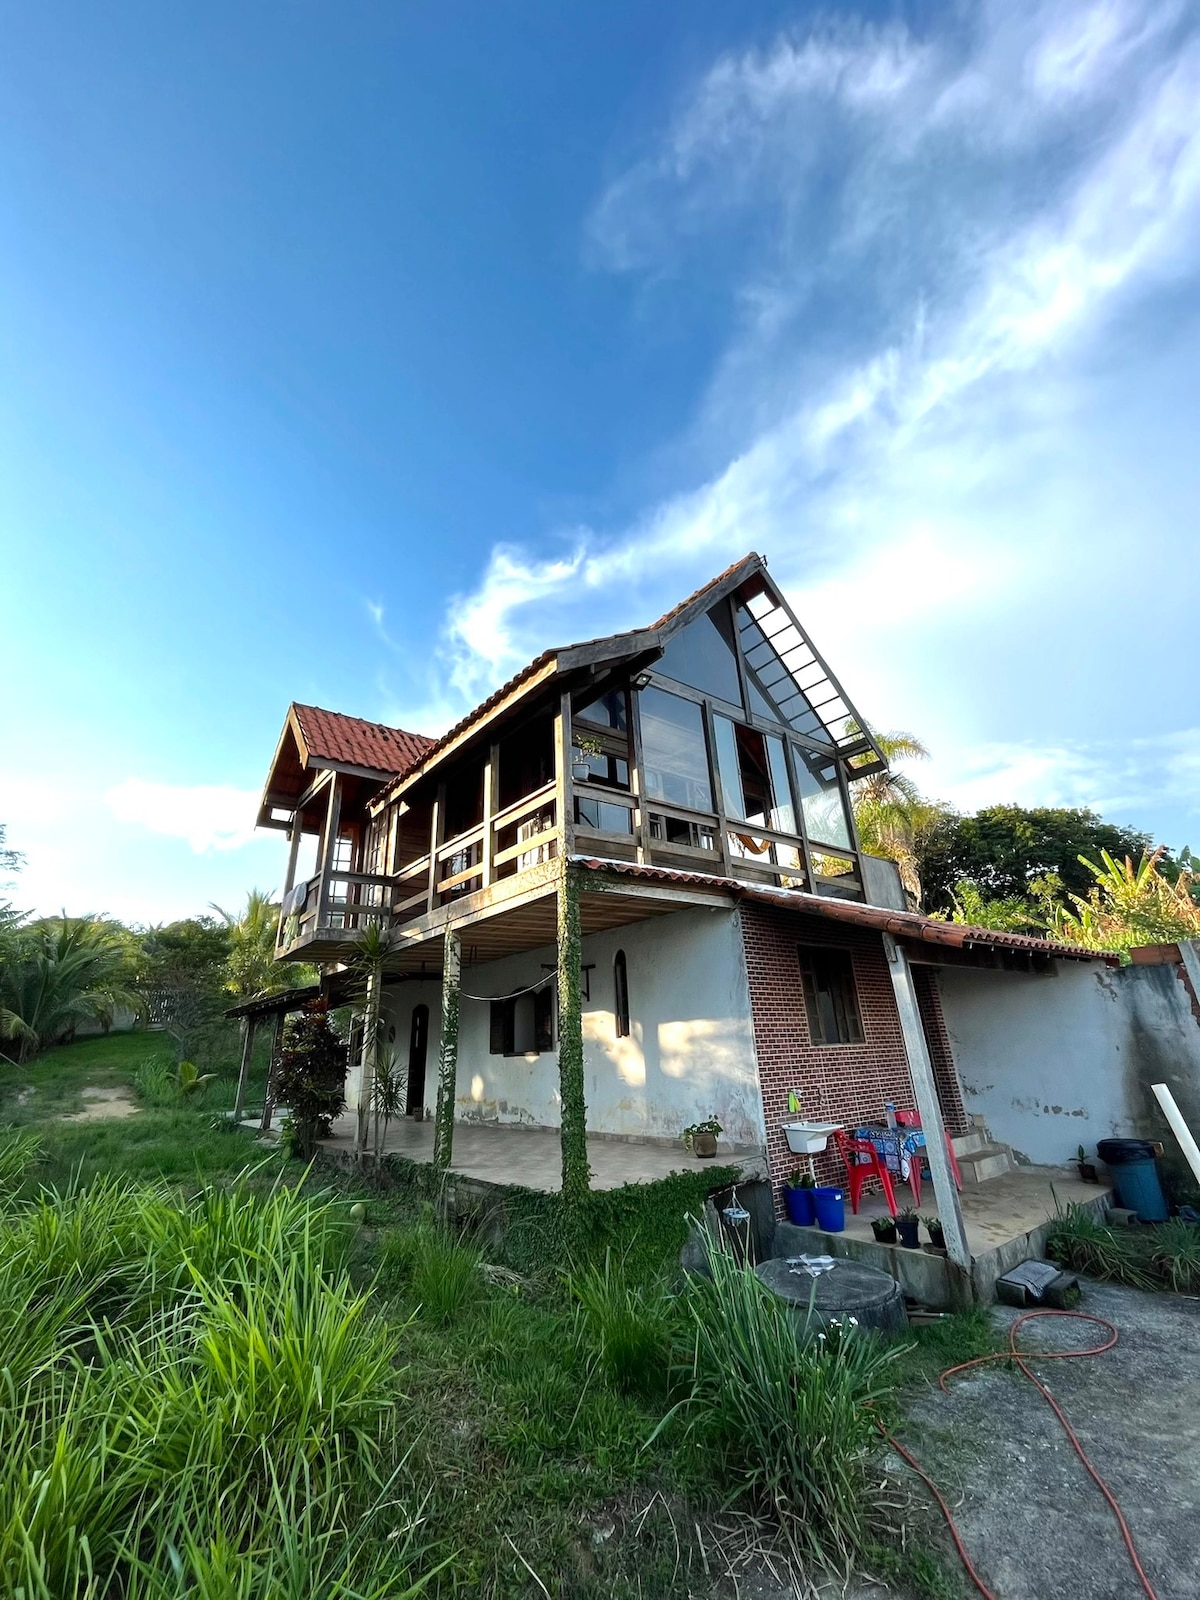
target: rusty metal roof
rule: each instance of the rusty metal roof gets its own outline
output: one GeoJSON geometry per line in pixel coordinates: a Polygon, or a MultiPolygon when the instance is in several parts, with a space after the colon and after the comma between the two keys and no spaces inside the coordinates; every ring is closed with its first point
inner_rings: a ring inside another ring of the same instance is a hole
{"type": "Polygon", "coordinates": [[[891,933],[894,937],[912,939],[949,948],[994,948],[1075,960],[1103,961],[1111,965],[1119,963],[1116,956],[1033,936],[943,921],[912,912],[906,912],[799,891],[750,883],[740,880],[603,858],[575,856],[570,859],[585,868],[650,881],[724,890],[734,897],[753,900],[785,909],[891,933]]]}

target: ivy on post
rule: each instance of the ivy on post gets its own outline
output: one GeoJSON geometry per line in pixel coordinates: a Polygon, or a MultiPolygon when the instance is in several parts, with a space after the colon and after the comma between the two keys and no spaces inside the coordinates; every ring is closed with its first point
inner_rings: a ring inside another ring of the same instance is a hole
{"type": "Polygon", "coordinates": [[[380,1026],[380,1009],[382,976],[380,971],[371,971],[367,973],[359,1076],[355,1149],[356,1160],[362,1161],[365,1157],[370,1129],[370,1114],[377,1066],[380,1026]]]}
{"type": "Polygon", "coordinates": [[[435,1124],[434,1155],[433,1165],[436,1172],[443,1173],[449,1169],[452,1157],[453,1127],[457,1072],[460,1007],[461,946],[459,938],[447,924],[444,936],[441,1017],[441,1041],[435,1124]]]}
{"type": "Polygon", "coordinates": [[[561,863],[557,893],[557,965],[558,1053],[561,1105],[562,1196],[568,1209],[576,1209],[590,1193],[590,1172],[587,1146],[581,998],[581,946],[580,891],[578,870],[564,857],[561,863]]]}

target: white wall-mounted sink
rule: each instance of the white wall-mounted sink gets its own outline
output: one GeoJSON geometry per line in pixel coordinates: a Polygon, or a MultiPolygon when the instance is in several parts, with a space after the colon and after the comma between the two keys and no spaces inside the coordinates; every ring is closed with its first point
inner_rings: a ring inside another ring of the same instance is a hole
{"type": "Polygon", "coordinates": [[[841,1124],[792,1120],[782,1124],[790,1152],[798,1154],[815,1154],[825,1150],[831,1134],[840,1128],[841,1124]]]}

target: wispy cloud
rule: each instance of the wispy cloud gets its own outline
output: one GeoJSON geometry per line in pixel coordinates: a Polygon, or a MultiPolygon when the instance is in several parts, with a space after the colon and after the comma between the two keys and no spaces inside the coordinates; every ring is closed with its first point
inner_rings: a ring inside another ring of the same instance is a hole
{"type": "MultiPolygon", "coordinates": [[[[448,679],[464,706],[550,642],[642,622],[747,547],[762,549],[807,616],[876,615],[880,625],[838,639],[839,665],[887,705],[901,629],[911,657],[911,629],[1030,610],[1110,549],[1121,531],[1096,517],[1078,463],[1103,444],[1079,434],[1092,369],[1108,337],[1157,296],[1195,278],[1200,251],[1200,16],[1172,0],[1110,0],[1018,6],[999,1],[943,17],[935,34],[844,19],[783,32],[769,43],[721,56],[685,93],[662,129],[600,195],[586,224],[590,262],[627,276],[652,303],[682,275],[722,269],[737,328],[697,407],[690,458],[707,457],[711,468],[619,529],[570,528],[555,548],[496,547],[477,587],[450,605],[443,636],[448,679]]],[[[1067,790],[1103,776],[1064,745],[1021,767],[1022,792],[1067,790]]],[[[979,774],[974,794],[1005,780],[1001,767],[979,774]]]]}
{"type": "Polygon", "coordinates": [[[131,777],[108,789],[104,799],[111,813],[119,822],[139,826],[159,835],[184,840],[196,854],[237,849],[252,842],[259,797],[258,792],[219,785],[171,785],[131,777]]]}

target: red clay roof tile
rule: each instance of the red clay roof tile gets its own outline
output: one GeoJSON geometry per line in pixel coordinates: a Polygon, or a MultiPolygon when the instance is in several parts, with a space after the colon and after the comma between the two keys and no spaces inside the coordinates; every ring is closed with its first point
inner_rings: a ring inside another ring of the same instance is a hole
{"type": "Polygon", "coordinates": [[[415,763],[435,741],[423,735],[312,706],[295,703],[293,708],[309,757],[363,767],[386,774],[399,774],[415,763]]]}

